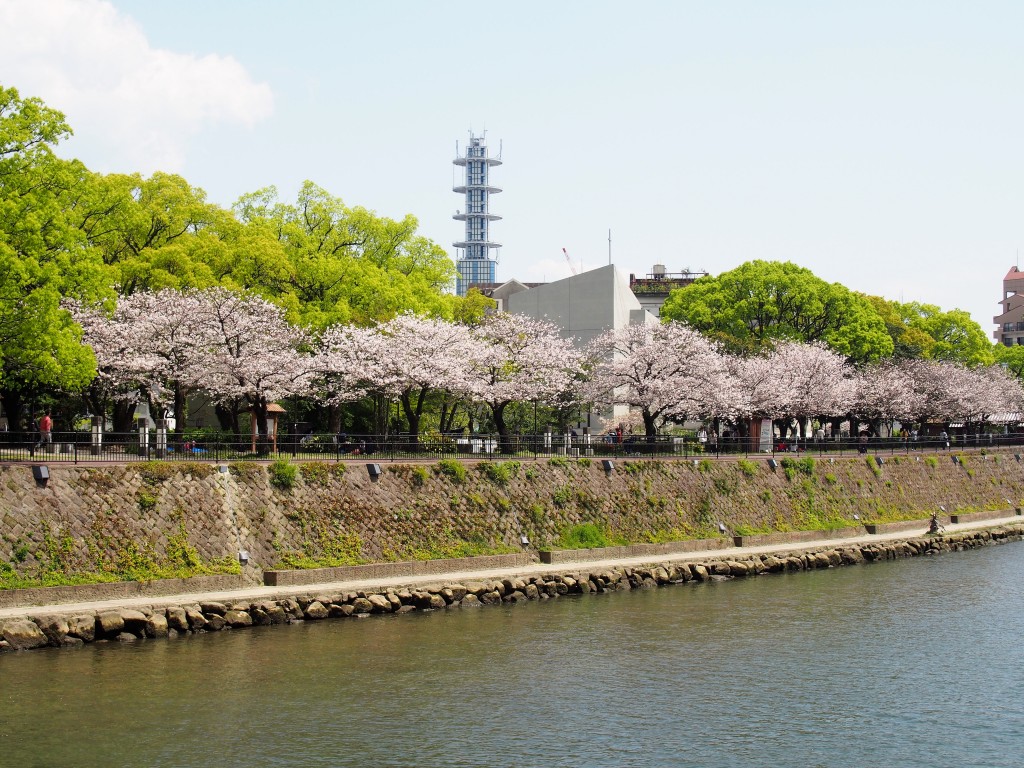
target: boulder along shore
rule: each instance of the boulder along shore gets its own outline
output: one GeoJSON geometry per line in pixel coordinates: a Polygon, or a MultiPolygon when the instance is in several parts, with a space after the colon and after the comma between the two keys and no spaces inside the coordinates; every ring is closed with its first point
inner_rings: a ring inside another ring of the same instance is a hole
{"type": "Polygon", "coordinates": [[[70,647],[99,642],[131,642],[260,626],[332,619],[365,619],[376,615],[401,614],[416,611],[467,608],[676,585],[697,585],[715,581],[854,565],[965,550],[1024,540],[1024,522],[947,533],[827,546],[810,544],[781,551],[741,555],[701,556],[684,561],[676,559],[618,566],[566,567],[485,579],[386,586],[345,590],[343,585],[309,586],[306,591],[252,599],[201,599],[190,602],[154,599],[149,605],[85,609],[81,606],[45,606],[0,619],[0,652],[53,647],[70,647]]]}

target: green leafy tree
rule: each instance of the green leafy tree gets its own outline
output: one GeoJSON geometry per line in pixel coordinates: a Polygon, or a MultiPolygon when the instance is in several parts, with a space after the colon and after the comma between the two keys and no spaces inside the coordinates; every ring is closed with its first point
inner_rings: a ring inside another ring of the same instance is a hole
{"type": "Polygon", "coordinates": [[[977,322],[973,320],[967,312],[959,309],[943,311],[938,306],[915,303],[905,305],[911,318],[910,325],[928,335],[935,342],[929,351],[929,356],[933,359],[961,363],[969,368],[991,365],[995,359],[993,344],[977,322]]]}
{"type": "Polygon", "coordinates": [[[80,344],[80,331],[60,305],[62,296],[96,300],[105,296],[104,267],[75,224],[74,203],[89,174],[81,163],[59,159],[53,154],[53,145],[71,133],[62,113],[46,107],[39,99],[21,97],[16,89],[0,87],[0,392],[8,417],[16,423],[22,420],[24,399],[49,389],[79,390],[94,376],[95,368],[91,352],[80,344]]]}
{"type": "Polygon", "coordinates": [[[908,311],[909,305],[875,296],[868,295],[864,298],[871,303],[882,318],[893,343],[894,350],[893,357],[900,359],[930,359],[935,345],[935,340],[923,330],[913,324],[913,312],[908,311]]]}
{"type": "Polygon", "coordinates": [[[80,226],[89,241],[102,255],[103,261],[112,269],[118,293],[123,296],[145,291],[212,287],[218,283],[218,270],[232,261],[231,248],[222,240],[221,232],[231,229],[232,218],[230,212],[206,202],[203,190],[193,187],[181,176],[157,172],[147,179],[138,174],[95,175],[90,188],[79,204],[80,226]]]}
{"type": "Polygon", "coordinates": [[[233,273],[240,284],[274,299],[289,310],[289,318],[315,330],[346,323],[366,324],[389,319],[404,311],[450,319],[454,300],[444,293],[454,279],[454,266],[443,249],[415,233],[418,225],[415,218],[407,215],[401,222],[379,216],[362,207],[351,208],[325,190],[307,180],[294,204],[279,203],[275,187],[266,188],[241,197],[234,207],[238,219],[250,230],[243,236],[262,243],[249,260],[243,255],[233,273]],[[270,242],[278,242],[281,250],[272,249],[270,242]]]}
{"type": "Polygon", "coordinates": [[[720,341],[730,350],[740,352],[760,351],[781,340],[810,342],[821,341],[856,363],[868,362],[893,354],[893,344],[884,322],[872,304],[864,297],[837,283],[829,283],[817,277],[809,270],[788,262],[749,261],[721,275],[700,278],[690,285],[673,291],[662,308],[662,320],[683,322],[720,341]]]}
{"type": "Polygon", "coordinates": [[[1018,379],[1024,379],[1024,346],[1016,345],[1010,347],[1000,344],[994,345],[994,355],[997,363],[1001,365],[1010,373],[1018,379]]]}

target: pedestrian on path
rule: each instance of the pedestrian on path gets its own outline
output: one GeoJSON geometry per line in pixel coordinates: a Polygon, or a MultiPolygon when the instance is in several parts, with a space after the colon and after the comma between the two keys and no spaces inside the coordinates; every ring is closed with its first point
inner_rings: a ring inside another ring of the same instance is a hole
{"type": "Polygon", "coordinates": [[[39,430],[39,441],[36,447],[48,446],[52,444],[52,429],[53,423],[51,415],[48,410],[40,419],[38,424],[39,430]]]}

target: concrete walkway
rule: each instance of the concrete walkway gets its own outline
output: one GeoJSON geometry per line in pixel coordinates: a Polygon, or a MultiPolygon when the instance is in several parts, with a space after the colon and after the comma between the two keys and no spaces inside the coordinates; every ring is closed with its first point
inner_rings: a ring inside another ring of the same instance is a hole
{"type": "MultiPolygon", "coordinates": [[[[752,547],[733,547],[715,550],[545,565],[536,563],[521,567],[455,572],[417,576],[404,576],[357,581],[342,581],[286,587],[253,587],[229,591],[193,593],[154,597],[144,597],[36,606],[22,606],[0,609],[0,620],[31,615],[86,613],[118,608],[180,606],[204,602],[245,603],[282,599],[299,595],[332,594],[343,592],[372,591],[429,584],[477,582],[527,575],[550,573],[591,572],[656,563],[684,562],[727,559],[739,559],[752,555],[798,551],[903,540],[925,535],[928,522],[922,521],[920,531],[906,531],[882,534],[866,534],[850,537],[752,547]]],[[[1024,522],[1021,516],[1009,515],[1005,518],[944,525],[945,532],[949,534],[1024,522]]]]}

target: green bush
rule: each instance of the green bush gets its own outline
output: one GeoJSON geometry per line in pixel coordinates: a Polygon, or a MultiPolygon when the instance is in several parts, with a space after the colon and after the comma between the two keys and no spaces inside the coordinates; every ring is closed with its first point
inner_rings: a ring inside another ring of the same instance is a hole
{"type": "Polygon", "coordinates": [[[453,459],[443,459],[438,462],[436,469],[437,473],[446,477],[456,484],[461,484],[465,482],[467,476],[467,472],[464,466],[460,461],[453,459]]]}
{"type": "Polygon", "coordinates": [[[593,523],[583,523],[571,527],[563,531],[558,539],[557,546],[564,549],[586,549],[612,546],[613,543],[605,529],[593,523]]]}
{"type": "Polygon", "coordinates": [[[706,473],[712,470],[713,466],[711,461],[707,459],[701,459],[698,465],[699,472],[706,473]]]}
{"type": "Polygon", "coordinates": [[[577,461],[578,466],[585,468],[590,467],[592,463],[591,459],[587,457],[580,457],[577,461]]]}
{"type": "Polygon", "coordinates": [[[876,461],[874,457],[868,456],[865,459],[866,464],[872,472],[876,478],[881,477],[881,470],[876,461]]]}
{"type": "Polygon", "coordinates": [[[552,497],[552,499],[555,505],[560,508],[565,506],[571,502],[575,496],[575,491],[571,485],[566,485],[556,490],[552,497]]]}
{"type": "Polygon", "coordinates": [[[938,461],[937,457],[933,456],[927,456],[924,460],[926,465],[932,468],[938,468],[938,461]]]}
{"type": "Polygon", "coordinates": [[[140,491],[137,498],[140,510],[143,512],[148,512],[155,508],[157,501],[157,497],[145,491],[140,491]]]}
{"type": "Polygon", "coordinates": [[[739,459],[737,465],[740,470],[746,477],[751,478],[756,477],[759,468],[755,462],[745,459],[739,459]]]}
{"type": "Polygon", "coordinates": [[[270,482],[272,486],[281,490],[289,490],[293,488],[295,484],[297,476],[297,468],[286,460],[280,459],[270,464],[268,468],[270,478],[270,482]]]}
{"type": "Polygon", "coordinates": [[[517,473],[522,465],[517,461],[509,461],[505,462],[489,462],[478,465],[479,471],[492,481],[500,485],[506,485],[517,473]]]}
{"type": "Polygon", "coordinates": [[[785,457],[781,459],[780,463],[783,468],[786,475],[787,479],[792,480],[798,472],[812,477],[814,471],[815,461],[812,457],[807,457],[799,459],[795,459],[790,457],[785,457]]]}
{"type": "Polygon", "coordinates": [[[548,459],[549,466],[552,466],[567,469],[570,467],[570,463],[568,459],[564,457],[560,456],[554,456],[548,459]]]}
{"type": "Polygon", "coordinates": [[[426,482],[429,476],[429,474],[426,468],[421,466],[417,466],[412,469],[411,476],[411,482],[414,487],[422,487],[426,482]]]}

